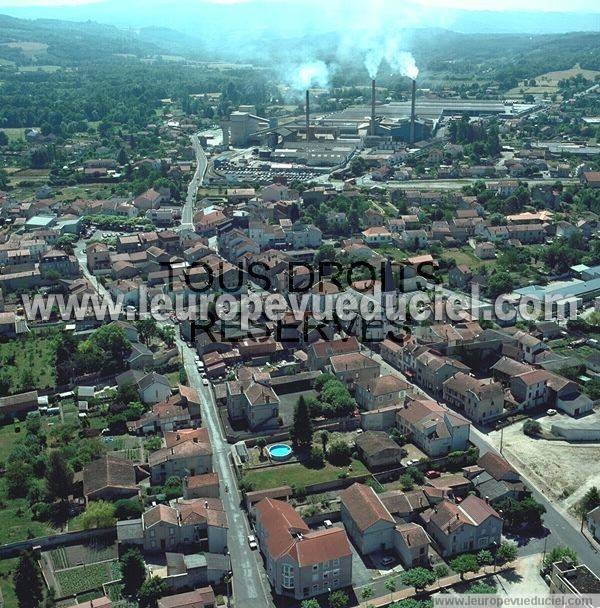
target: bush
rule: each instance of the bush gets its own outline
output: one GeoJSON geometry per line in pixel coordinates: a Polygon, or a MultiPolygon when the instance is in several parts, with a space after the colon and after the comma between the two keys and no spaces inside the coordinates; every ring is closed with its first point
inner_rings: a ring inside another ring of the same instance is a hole
{"type": "Polygon", "coordinates": [[[309,457],[309,465],[314,468],[319,468],[323,467],[324,463],[324,454],[322,448],[318,446],[312,446],[309,457]]]}
{"type": "Polygon", "coordinates": [[[144,510],[140,501],[135,499],[121,499],[114,502],[115,512],[115,517],[119,520],[126,520],[140,518],[144,510]]]}
{"type": "Polygon", "coordinates": [[[528,436],[533,437],[537,437],[541,432],[542,428],[539,422],[532,419],[528,419],[523,425],[523,432],[528,436]]]}
{"type": "Polygon", "coordinates": [[[423,484],[425,477],[422,471],[415,466],[411,466],[406,469],[406,474],[409,475],[416,484],[423,484]]]}

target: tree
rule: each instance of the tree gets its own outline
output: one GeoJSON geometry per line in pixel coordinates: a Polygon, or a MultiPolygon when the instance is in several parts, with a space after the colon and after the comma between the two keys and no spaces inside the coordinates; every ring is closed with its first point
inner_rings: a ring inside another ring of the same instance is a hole
{"type": "Polygon", "coordinates": [[[485,565],[489,565],[494,563],[494,558],[491,552],[486,549],[482,549],[477,555],[477,560],[479,564],[483,566],[485,565]]]}
{"type": "Polygon", "coordinates": [[[503,542],[500,546],[497,553],[497,558],[503,563],[508,562],[514,560],[517,556],[517,545],[512,542],[503,542]]]}
{"type": "Polygon", "coordinates": [[[339,466],[344,466],[350,463],[351,457],[351,448],[341,439],[332,442],[329,446],[327,457],[330,463],[339,466]]]}
{"type": "Polygon", "coordinates": [[[496,594],[496,586],[480,581],[473,584],[467,589],[467,593],[472,594],[496,594]]]}
{"type": "Polygon", "coordinates": [[[156,576],[152,576],[143,583],[139,590],[138,595],[139,604],[140,608],[157,608],[157,601],[166,594],[168,590],[167,582],[163,578],[156,576]]]}
{"type": "Polygon", "coordinates": [[[135,595],[139,590],[146,579],[146,568],[144,560],[140,552],[137,548],[132,548],[125,552],[120,559],[120,567],[123,580],[125,593],[129,595],[135,595]]]}
{"type": "Polygon", "coordinates": [[[308,407],[303,396],[301,396],[298,401],[295,409],[292,426],[290,430],[290,437],[293,444],[301,447],[310,445],[312,441],[313,428],[308,407]]]}
{"type": "Polygon", "coordinates": [[[259,437],[256,442],[256,446],[259,450],[259,456],[261,460],[264,459],[264,450],[267,444],[267,443],[264,437],[259,437]]]}
{"type": "Polygon", "coordinates": [[[595,508],[600,505],[600,493],[597,487],[593,486],[588,490],[584,496],[581,501],[581,506],[585,513],[589,512],[595,508]]]}
{"type": "Polygon", "coordinates": [[[74,472],[61,452],[57,450],[52,450],[49,455],[45,476],[46,485],[49,496],[53,499],[65,501],[72,492],[74,472]]]}
{"type": "Polygon", "coordinates": [[[431,570],[421,567],[416,567],[404,572],[401,576],[401,580],[405,585],[413,587],[417,590],[422,590],[428,585],[434,583],[436,580],[436,574],[431,570]]]}
{"type": "Polygon", "coordinates": [[[82,517],[83,529],[102,528],[114,526],[115,522],[115,509],[114,505],[105,501],[94,501],[89,503],[82,517]]]}
{"type": "Polygon", "coordinates": [[[479,566],[476,555],[470,554],[462,554],[453,559],[450,563],[450,568],[460,575],[462,580],[464,576],[467,572],[479,572],[479,566]]]}
{"type": "Polygon", "coordinates": [[[397,584],[395,579],[394,578],[390,578],[386,580],[385,585],[386,590],[389,591],[390,595],[390,602],[391,602],[393,594],[396,590],[397,588],[397,584]]]}
{"type": "Polygon", "coordinates": [[[498,271],[489,278],[487,287],[488,295],[493,299],[498,297],[503,294],[510,293],[513,288],[513,280],[509,273],[502,271],[498,271]]]}
{"type": "Polygon", "coordinates": [[[347,594],[342,590],[338,590],[331,592],[328,598],[329,608],[347,608],[349,605],[349,598],[347,594]]]}
{"type": "Polygon", "coordinates": [[[400,478],[399,480],[404,491],[408,491],[412,490],[414,484],[413,479],[409,474],[403,474],[400,478]]]}
{"type": "Polygon", "coordinates": [[[0,146],[4,146],[8,145],[9,141],[9,139],[5,131],[1,130],[3,131],[0,131],[0,146]]]}
{"type": "Polygon", "coordinates": [[[38,608],[43,598],[43,581],[39,567],[31,550],[21,553],[14,575],[13,581],[15,593],[17,597],[19,608],[38,608]]]}
{"type": "Polygon", "coordinates": [[[156,319],[151,318],[146,319],[141,319],[137,321],[135,325],[140,337],[140,339],[144,344],[148,345],[152,338],[156,336],[158,332],[156,319]]]}
{"type": "Polygon", "coordinates": [[[315,468],[319,468],[323,467],[324,463],[324,454],[322,449],[318,446],[313,446],[310,451],[309,460],[310,466],[315,468]]]}
{"type": "Polygon", "coordinates": [[[553,564],[566,558],[571,560],[575,566],[579,563],[578,557],[574,550],[569,547],[558,545],[548,552],[543,562],[542,570],[542,574],[546,574],[550,572],[553,564]]]}
{"type": "Polygon", "coordinates": [[[373,588],[369,586],[366,586],[368,587],[363,588],[360,595],[361,595],[361,601],[366,602],[373,597],[374,593],[373,588]]]}
{"type": "Polygon", "coordinates": [[[444,578],[449,575],[449,570],[447,566],[444,564],[439,564],[434,567],[434,574],[437,580],[438,579],[444,578]]]}
{"type": "Polygon", "coordinates": [[[115,516],[118,520],[127,520],[139,518],[143,513],[144,509],[140,501],[136,499],[121,499],[114,502],[115,516]]]}
{"type": "Polygon", "coordinates": [[[537,421],[532,419],[528,419],[523,425],[523,433],[531,437],[535,437],[540,434],[542,429],[541,424],[537,421]]]}
{"type": "Polygon", "coordinates": [[[304,600],[301,604],[301,608],[320,608],[320,606],[319,602],[315,599],[311,599],[307,600],[304,600]]]}
{"type": "Polygon", "coordinates": [[[118,404],[127,405],[138,400],[139,396],[138,390],[133,383],[126,383],[118,386],[117,393],[115,400],[118,404]]]}
{"type": "Polygon", "coordinates": [[[126,164],[129,160],[129,158],[126,151],[123,147],[121,147],[117,155],[116,159],[118,164],[122,166],[126,164]]]}

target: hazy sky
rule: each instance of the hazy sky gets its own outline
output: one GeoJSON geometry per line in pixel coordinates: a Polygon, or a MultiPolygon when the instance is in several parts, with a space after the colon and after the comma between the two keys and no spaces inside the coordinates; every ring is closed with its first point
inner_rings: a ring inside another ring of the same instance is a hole
{"type": "MultiPolygon", "coordinates": [[[[411,4],[432,7],[439,7],[447,9],[501,11],[506,10],[529,11],[541,10],[545,12],[549,11],[562,12],[566,11],[598,12],[598,0],[571,0],[567,4],[562,0],[498,0],[494,3],[487,0],[411,0],[411,4]]],[[[363,9],[372,3],[361,0],[328,1],[320,0],[178,0],[146,0],[143,4],[175,10],[176,4],[183,8],[190,5],[215,4],[230,5],[234,4],[261,5],[269,4],[292,5],[297,7],[312,6],[335,5],[341,10],[349,4],[361,4],[363,9]]],[[[0,8],[20,8],[39,7],[48,8],[81,7],[87,5],[95,5],[110,4],[112,0],[0,0],[0,8]]],[[[398,0],[385,0],[374,3],[382,5],[387,9],[391,9],[399,4],[398,0]]],[[[121,0],[120,5],[123,10],[130,5],[135,6],[139,4],[136,0],[121,0]]]]}

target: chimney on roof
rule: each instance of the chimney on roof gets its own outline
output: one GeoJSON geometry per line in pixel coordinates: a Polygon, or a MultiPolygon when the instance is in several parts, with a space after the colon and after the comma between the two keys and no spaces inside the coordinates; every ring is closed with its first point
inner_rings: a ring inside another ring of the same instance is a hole
{"type": "Polygon", "coordinates": [[[207,500],[205,500],[205,508],[208,509],[209,509],[209,504],[207,500]]]}

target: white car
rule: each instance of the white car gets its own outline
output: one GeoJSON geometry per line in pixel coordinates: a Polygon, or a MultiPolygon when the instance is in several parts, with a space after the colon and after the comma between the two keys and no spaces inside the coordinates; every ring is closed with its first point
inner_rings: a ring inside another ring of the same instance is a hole
{"type": "Polygon", "coordinates": [[[248,535],[248,541],[249,545],[252,550],[256,550],[258,547],[258,545],[257,540],[255,536],[251,534],[252,535],[248,535]]]}
{"type": "Polygon", "coordinates": [[[206,378],[204,378],[203,381],[202,380],[204,386],[209,386],[209,380],[206,378]]]}
{"type": "Polygon", "coordinates": [[[548,409],[546,413],[547,413],[548,416],[553,416],[557,414],[558,413],[557,410],[553,409],[548,409]]]}

